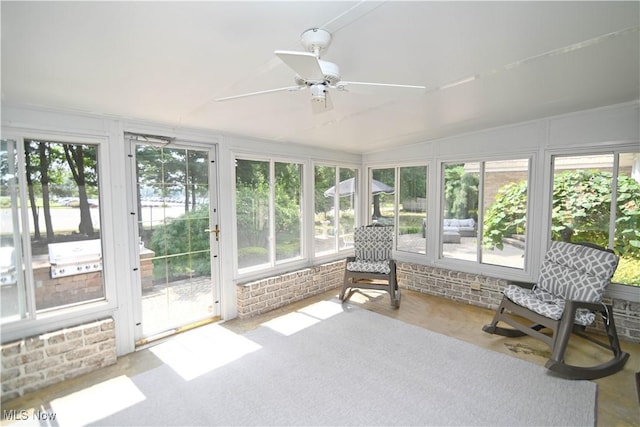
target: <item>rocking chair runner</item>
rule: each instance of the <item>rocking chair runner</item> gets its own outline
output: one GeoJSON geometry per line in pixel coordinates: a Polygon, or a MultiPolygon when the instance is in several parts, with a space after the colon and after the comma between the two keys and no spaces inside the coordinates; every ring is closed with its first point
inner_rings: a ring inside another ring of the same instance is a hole
{"type": "Polygon", "coordinates": [[[347,300],[359,289],[383,290],[389,293],[392,306],[398,309],[401,297],[396,278],[396,262],[391,258],[393,243],[393,227],[387,226],[372,225],[358,227],[354,231],[354,241],[355,257],[347,257],[343,287],[339,297],[342,302],[347,300]]]}
{"type": "Polygon", "coordinates": [[[630,355],[621,350],[616,330],[612,307],[602,302],[604,292],[617,267],[618,257],[611,251],[592,244],[576,244],[553,241],[544,259],[537,284],[510,284],[504,291],[504,296],[491,323],[483,327],[484,332],[510,337],[518,337],[526,334],[541,340],[551,346],[552,355],[545,366],[560,376],[569,379],[595,379],[614,374],[623,368],[630,355]],[[564,360],[568,342],[572,332],[592,342],[612,351],[613,357],[608,361],[599,365],[590,367],[575,366],[568,364],[564,360]],[[583,333],[586,327],[595,321],[596,315],[600,315],[610,344],[603,342],[583,333]],[[527,327],[513,316],[524,318],[535,323],[527,327]],[[496,325],[501,321],[517,329],[502,328],[496,325]],[[539,332],[547,327],[553,331],[551,336],[539,332]]]}

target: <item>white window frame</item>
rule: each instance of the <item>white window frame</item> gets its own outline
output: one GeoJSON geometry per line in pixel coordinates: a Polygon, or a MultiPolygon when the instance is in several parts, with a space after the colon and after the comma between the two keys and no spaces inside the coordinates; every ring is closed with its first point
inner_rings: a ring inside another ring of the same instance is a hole
{"type": "Polygon", "coordinates": [[[305,225],[308,221],[306,220],[308,207],[307,184],[309,177],[308,163],[304,159],[272,156],[257,156],[253,153],[239,152],[232,152],[232,160],[234,164],[239,160],[263,162],[269,163],[269,179],[270,183],[269,206],[269,262],[255,266],[239,269],[238,262],[237,213],[236,209],[237,203],[237,186],[236,167],[233,168],[232,187],[233,235],[233,271],[236,280],[247,280],[266,276],[271,276],[278,273],[305,266],[309,260],[307,240],[308,229],[305,225]],[[300,255],[289,259],[276,261],[275,214],[275,163],[291,163],[300,165],[302,168],[300,189],[302,196],[300,201],[301,211],[300,225],[301,229],[300,255]]]}
{"type": "MultiPolygon", "coordinates": [[[[330,167],[335,168],[335,174],[334,183],[336,190],[340,182],[340,169],[349,169],[355,171],[356,186],[354,200],[354,228],[360,224],[360,217],[359,213],[361,209],[360,201],[362,198],[360,194],[360,190],[362,186],[361,173],[361,169],[360,165],[347,164],[335,162],[314,161],[311,167],[311,176],[315,178],[315,171],[316,167],[330,167]]],[[[343,235],[339,232],[335,243],[336,247],[333,251],[317,254],[315,250],[315,244],[310,252],[312,260],[319,262],[332,259],[343,258],[353,252],[353,247],[346,248],[340,245],[340,239],[343,235]]],[[[315,179],[311,180],[312,196],[310,223],[310,227],[311,233],[310,238],[312,242],[315,241],[314,223],[315,211],[315,179]]],[[[336,192],[334,196],[334,225],[338,230],[339,220],[339,194],[336,192]]]]}
{"type": "Polygon", "coordinates": [[[27,200],[25,173],[24,144],[26,139],[66,143],[94,145],[98,148],[98,159],[100,190],[100,220],[103,260],[104,299],[38,312],[35,308],[35,283],[33,274],[28,209],[27,204],[23,202],[20,211],[22,226],[22,245],[27,314],[25,318],[15,320],[2,325],[2,339],[3,343],[51,330],[63,328],[113,315],[117,307],[115,279],[116,275],[114,239],[115,228],[112,210],[103,208],[109,205],[112,198],[111,186],[105,183],[111,182],[111,172],[109,166],[111,162],[107,137],[69,132],[43,132],[38,130],[24,129],[17,130],[3,129],[2,139],[15,141],[18,160],[19,187],[20,197],[23,201],[27,200]]]}

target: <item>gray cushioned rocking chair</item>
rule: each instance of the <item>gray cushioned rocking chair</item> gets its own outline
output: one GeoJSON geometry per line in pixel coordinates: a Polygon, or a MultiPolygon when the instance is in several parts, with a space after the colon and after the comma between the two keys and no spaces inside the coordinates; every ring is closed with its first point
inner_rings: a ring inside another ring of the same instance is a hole
{"type": "Polygon", "coordinates": [[[526,334],[541,340],[551,346],[552,354],[545,366],[559,376],[570,379],[595,379],[614,374],[623,368],[630,355],[621,350],[616,330],[612,307],[602,302],[605,290],[617,268],[618,258],[613,252],[592,244],[577,244],[553,241],[544,259],[537,284],[511,283],[504,291],[503,299],[491,323],[482,327],[485,332],[511,337],[518,337],[526,334]],[[600,365],[585,367],[572,365],[565,363],[565,353],[572,332],[611,351],[614,357],[600,365]],[[586,327],[594,323],[596,316],[601,316],[603,325],[608,338],[608,344],[583,333],[586,327]],[[501,321],[517,329],[503,328],[496,325],[501,321]],[[518,316],[534,323],[527,326],[514,316],[518,316]],[[552,335],[544,334],[540,331],[545,328],[552,330],[552,335]]]}
{"type": "Polygon", "coordinates": [[[393,245],[393,227],[389,226],[370,225],[358,227],[354,231],[354,241],[355,257],[347,257],[343,287],[339,297],[342,302],[347,300],[359,289],[383,290],[389,293],[392,306],[396,308],[400,306],[400,291],[396,278],[396,262],[391,258],[393,245]]]}

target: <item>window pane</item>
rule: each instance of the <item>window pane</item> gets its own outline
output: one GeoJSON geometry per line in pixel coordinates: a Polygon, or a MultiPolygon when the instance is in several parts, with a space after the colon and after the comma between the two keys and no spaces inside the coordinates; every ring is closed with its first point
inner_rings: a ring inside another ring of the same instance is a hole
{"type": "Polygon", "coordinates": [[[384,169],[372,169],[372,179],[370,186],[372,205],[371,218],[373,223],[378,223],[386,225],[394,225],[395,209],[395,168],[388,168],[384,169]]]}
{"type": "Polygon", "coordinates": [[[442,216],[443,220],[441,233],[442,253],[444,257],[478,262],[477,222],[478,202],[479,194],[478,189],[480,164],[476,162],[471,163],[447,164],[443,165],[444,180],[443,185],[444,191],[442,216]]]}
{"type": "Polygon", "coordinates": [[[314,222],[315,251],[316,255],[330,253],[336,251],[336,245],[337,235],[335,228],[335,208],[336,174],[336,167],[330,166],[316,166],[314,176],[315,199],[314,222]]]}
{"type": "Polygon", "coordinates": [[[269,162],[236,159],[236,208],[238,255],[238,265],[240,269],[269,263],[269,162]]]}
{"type": "Polygon", "coordinates": [[[280,261],[301,256],[301,201],[302,165],[293,163],[275,163],[275,221],[276,261],[280,261]]]}
{"type": "Polygon", "coordinates": [[[606,155],[563,157],[555,157],[554,162],[554,176],[552,210],[552,239],[564,241],[589,242],[607,247],[609,240],[612,176],[612,172],[614,164],[614,155],[606,155]]]}
{"type": "Polygon", "coordinates": [[[620,153],[617,194],[616,224],[614,246],[616,252],[620,257],[618,268],[613,278],[614,282],[632,285],[640,287],[640,153],[620,153]]]}
{"type": "Polygon", "coordinates": [[[525,247],[528,179],[529,160],[525,159],[518,160],[492,161],[484,163],[483,196],[483,236],[482,259],[483,263],[523,269],[525,261],[525,247]]]}
{"type": "Polygon", "coordinates": [[[427,203],[427,166],[417,166],[415,167],[400,167],[399,199],[400,207],[398,224],[399,228],[398,233],[397,250],[418,253],[426,253],[426,225],[427,203]]]}
{"type": "Polygon", "coordinates": [[[100,236],[100,202],[98,168],[98,148],[92,145],[25,140],[25,153],[29,212],[35,288],[36,308],[42,310],[104,298],[104,284],[102,266],[102,248],[100,236]]]}
{"type": "Polygon", "coordinates": [[[21,258],[21,231],[19,211],[20,204],[17,168],[17,158],[16,141],[3,139],[0,143],[0,311],[0,323],[20,319],[26,315],[25,309],[26,305],[24,286],[24,279],[21,258]]]}
{"type": "Polygon", "coordinates": [[[357,169],[343,168],[339,168],[339,174],[339,234],[341,248],[348,248],[353,247],[353,236],[355,225],[355,213],[358,183],[357,176],[357,169]],[[350,183],[354,183],[351,188],[340,185],[344,183],[350,183]]]}

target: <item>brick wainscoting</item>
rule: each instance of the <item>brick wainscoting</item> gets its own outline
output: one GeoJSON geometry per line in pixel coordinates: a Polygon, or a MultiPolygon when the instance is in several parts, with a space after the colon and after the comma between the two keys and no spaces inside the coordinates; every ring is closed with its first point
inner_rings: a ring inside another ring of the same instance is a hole
{"type": "MultiPolygon", "coordinates": [[[[464,303],[496,310],[502,297],[502,292],[507,284],[506,280],[489,277],[477,274],[465,273],[438,268],[401,262],[396,265],[399,287],[423,293],[446,298],[464,303]]],[[[604,302],[613,305],[614,317],[619,338],[631,342],[640,343],[640,303],[622,300],[613,300],[609,299],[604,302]]],[[[601,332],[603,328],[598,328],[597,331],[601,332]]],[[[487,323],[491,320],[487,318],[487,323]]]]}
{"type": "Polygon", "coordinates": [[[341,287],[344,275],[345,261],[338,261],[292,272],[243,284],[239,284],[237,288],[238,318],[247,318],[276,309],[296,301],[322,293],[331,289],[341,287]]]}
{"type": "MultiPolygon", "coordinates": [[[[238,285],[238,318],[247,318],[279,308],[288,304],[332,289],[341,287],[344,274],[344,261],[339,261],[238,285]]],[[[403,262],[398,262],[397,267],[398,284],[401,288],[407,289],[493,310],[497,308],[502,297],[502,292],[507,284],[506,280],[471,273],[467,273],[403,262]]],[[[609,299],[605,302],[613,305],[619,338],[626,341],[640,343],[640,303],[630,301],[609,299]]],[[[598,332],[603,330],[597,327],[598,332]]]]}
{"type": "Polygon", "coordinates": [[[90,323],[30,337],[2,345],[2,370],[1,374],[2,392],[2,402],[21,396],[27,393],[89,372],[116,363],[115,329],[113,319],[109,318],[90,323]]]}

